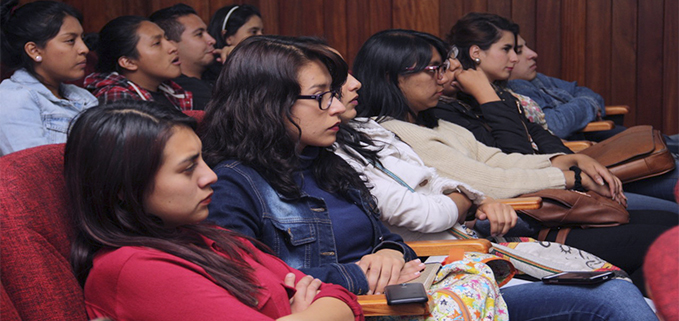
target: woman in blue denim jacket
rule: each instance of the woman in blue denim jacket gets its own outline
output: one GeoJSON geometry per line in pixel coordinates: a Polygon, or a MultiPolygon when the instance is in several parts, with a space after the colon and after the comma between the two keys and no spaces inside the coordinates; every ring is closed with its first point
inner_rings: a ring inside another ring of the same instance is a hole
{"type": "Polygon", "coordinates": [[[297,43],[288,38],[267,36],[248,38],[230,54],[216,87],[215,95],[206,108],[202,137],[206,159],[218,175],[218,181],[213,186],[214,191],[209,218],[222,226],[261,240],[289,265],[327,282],[338,284],[357,294],[381,293],[386,285],[406,282],[417,277],[424,266],[398,235],[389,232],[379,219],[375,204],[365,184],[353,169],[329,149],[335,140],[344,106],[336,97],[347,76],[348,67],[341,57],[323,46],[297,43]]]}
{"type": "Polygon", "coordinates": [[[80,14],[73,8],[61,2],[44,1],[29,3],[12,11],[19,1],[5,1],[1,7],[2,19],[2,65],[15,71],[11,78],[4,80],[0,85],[0,95],[3,101],[0,107],[0,156],[24,149],[41,145],[65,142],[69,123],[80,111],[98,105],[96,98],[86,90],[63,82],[75,80],[84,77],[87,49],[82,39],[83,32],[80,14]]]}

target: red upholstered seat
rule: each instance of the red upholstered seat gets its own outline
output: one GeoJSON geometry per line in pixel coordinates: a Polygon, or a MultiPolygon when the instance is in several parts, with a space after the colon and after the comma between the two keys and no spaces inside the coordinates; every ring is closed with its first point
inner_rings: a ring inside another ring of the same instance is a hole
{"type": "Polygon", "coordinates": [[[83,320],[87,320],[82,289],[73,274],[68,260],[70,253],[70,244],[74,231],[69,211],[68,199],[63,174],[63,160],[64,144],[41,146],[24,150],[0,157],[0,225],[1,249],[2,315],[2,320],[83,320]]]}

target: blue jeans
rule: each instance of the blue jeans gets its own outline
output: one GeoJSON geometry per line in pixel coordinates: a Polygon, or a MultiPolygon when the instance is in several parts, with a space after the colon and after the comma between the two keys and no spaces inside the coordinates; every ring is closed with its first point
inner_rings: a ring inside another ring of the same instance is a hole
{"type": "Polygon", "coordinates": [[[648,305],[639,291],[632,283],[620,280],[611,280],[598,285],[586,286],[546,285],[541,282],[537,282],[502,288],[501,293],[508,306],[510,320],[534,321],[539,320],[559,321],[564,320],[634,320],[638,321],[647,320],[659,320],[648,305]]]}
{"type": "Polygon", "coordinates": [[[634,182],[628,183],[623,186],[624,190],[630,192],[655,197],[673,202],[677,202],[674,195],[674,189],[679,177],[679,161],[675,161],[676,167],[675,169],[667,173],[657,176],[644,179],[634,182]]]}
{"type": "Polygon", "coordinates": [[[675,213],[679,213],[679,204],[666,200],[658,198],[635,193],[630,193],[626,191],[625,194],[628,200],[628,210],[657,210],[675,213]]]}

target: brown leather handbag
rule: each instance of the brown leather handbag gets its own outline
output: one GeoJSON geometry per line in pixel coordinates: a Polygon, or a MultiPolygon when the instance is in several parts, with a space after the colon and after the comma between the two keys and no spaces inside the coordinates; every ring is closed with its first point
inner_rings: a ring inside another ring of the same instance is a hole
{"type": "Polygon", "coordinates": [[[538,240],[544,240],[550,229],[556,227],[560,229],[555,242],[563,244],[571,227],[609,227],[629,223],[629,214],[624,206],[593,191],[583,192],[569,190],[547,189],[532,193],[524,194],[519,197],[532,197],[537,196],[542,198],[542,207],[534,210],[520,210],[525,214],[540,222],[545,228],[539,233],[538,240]]]}
{"type": "Polygon", "coordinates": [[[641,125],[632,127],[616,135],[579,152],[593,158],[606,167],[624,183],[631,182],[667,173],[675,168],[675,161],[668,149],[659,131],[648,125],[641,125]]]}

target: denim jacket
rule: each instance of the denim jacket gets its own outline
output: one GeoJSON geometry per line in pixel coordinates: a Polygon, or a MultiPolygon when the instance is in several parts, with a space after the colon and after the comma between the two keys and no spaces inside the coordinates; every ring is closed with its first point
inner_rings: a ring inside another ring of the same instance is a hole
{"type": "MultiPolygon", "coordinates": [[[[324,200],[305,194],[298,198],[291,199],[280,194],[271,187],[268,182],[253,169],[234,160],[219,163],[214,169],[218,176],[218,181],[212,185],[214,192],[209,209],[210,213],[208,219],[224,227],[258,239],[271,248],[275,254],[289,265],[317,278],[324,282],[341,285],[356,294],[365,294],[369,289],[365,275],[355,262],[338,262],[335,244],[345,238],[349,238],[353,235],[334,235],[330,218],[324,200]]],[[[368,204],[361,200],[360,194],[357,190],[352,193],[351,202],[358,205],[370,219],[374,236],[372,242],[373,253],[382,249],[394,249],[402,252],[406,261],[414,259],[416,254],[403,242],[401,237],[388,231],[368,204]]]]}
{"type": "Polygon", "coordinates": [[[601,116],[605,116],[604,101],[602,97],[586,87],[578,86],[576,82],[570,82],[538,73],[535,79],[531,81],[521,80],[512,80],[508,81],[508,87],[515,92],[532,98],[544,111],[549,129],[557,136],[564,139],[585,127],[589,122],[597,120],[597,115],[600,111],[601,116]]]}
{"type": "Polygon", "coordinates": [[[0,82],[0,96],[2,100],[0,104],[0,150],[0,156],[35,146],[65,142],[70,121],[82,110],[99,105],[97,99],[85,89],[69,84],[62,84],[60,89],[64,99],[59,99],[37,79],[24,69],[19,69],[10,78],[0,82]]]}

